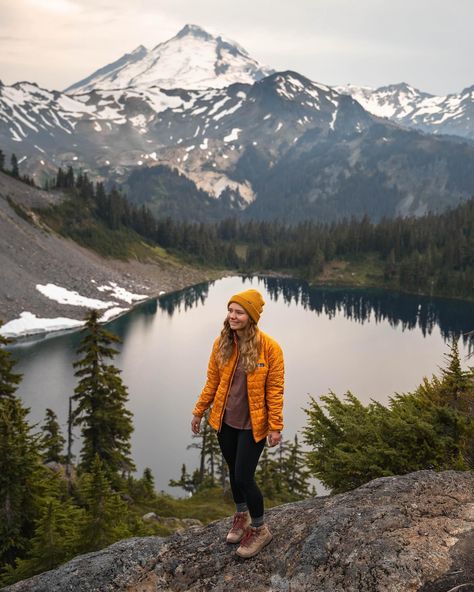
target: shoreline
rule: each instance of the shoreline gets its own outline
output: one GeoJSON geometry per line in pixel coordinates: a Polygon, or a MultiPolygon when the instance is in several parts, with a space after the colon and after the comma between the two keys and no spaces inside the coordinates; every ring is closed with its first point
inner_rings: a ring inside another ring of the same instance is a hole
{"type": "MultiPolygon", "coordinates": [[[[77,314],[73,316],[55,317],[39,317],[27,311],[23,311],[18,318],[12,319],[3,324],[0,330],[0,335],[14,341],[8,345],[9,348],[26,346],[50,338],[79,331],[83,328],[85,321],[80,318],[74,318],[77,314]],[[20,329],[12,330],[7,326],[15,322],[20,329]],[[26,324],[31,323],[29,328],[26,324]]],[[[131,312],[138,307],[152,301],[204,282],[210,282],[230,275],[227,273],[211,270],[201,273],[201,270],[184,267],[179,270],[184,273],[192,271],[190,281],[183,281],[178,273],[171,281],[168,277],[167,284],[168,290],[159,289],[153,290],[148,294],[140,299],[136,298],[128,306],[110,307],[109,311],[116,309],[118,313],[107,316],[101,323],[105,325],[131,312]]],[[[84,313],[93,306],[80,308],[84,313]]],[[[141,278],[136,278],[137,282],[141,278]]],[[[107,309],[103,313],[106,315],[107,309]]]]}
{"type": "MultiPolygon", "coordinates": [[[[277,278],[288,279],[306,283],[309,288],[323,289],[377,290],[424,298],[458,302],[473,303],[473,300],[401,290],[375,284],[362,285],[346,281],[336,282],[333,277],[330,281],[317,281],[310,282],[303,278],[287,273],[281,273],[273,271],[259,271],[252,274],[237,272],[233,273],[229,270],[203,270],[184,266],[179,268],[180,273],[175,275],[172,279],[167,278],[169,289],[165,291],[153,286],[151,293],[144,295],[134,295],[134,301],[128,302],[128,306],[113,306],[104,312],[105,319],[100,322],[105,325],[131,312],[138,307],[152,301],[204,282],[209,282],[226,277],[235,276],[247,276],[277,278]],[[191,276],[183,280],[182,274],[187,275],[189,272],[191,276]],[[115,309],[117,313],[107,315],[115,309]]],[[[38,317],[24,310],[19,317],[6,322],[0,329],[0,335],[13,340],[9,347],[24,346],[46,339],[81,330],[84,325],[84,320],[73,316],[57,317],[38,317]],[[37,321],[37,326],[32,326],[15,331],[8,330],[8,325],[13,322],[21,323],[22,317],[31,321],[37,321]]],[[[137,286],[141,278],[137,277],[132,280],[137,286]]],[[[84,312],[94,306],[82,307],[84,312]]]]}

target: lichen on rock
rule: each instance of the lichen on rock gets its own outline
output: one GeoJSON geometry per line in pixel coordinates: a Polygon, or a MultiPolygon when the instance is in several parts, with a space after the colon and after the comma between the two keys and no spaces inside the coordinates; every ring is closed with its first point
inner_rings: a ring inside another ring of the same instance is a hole
{"type": "Polygon", "coordinates": [[[209,591],[298,592],[444,592],[455,588],[461,592],[474,592],[474,472],[446,472],[421,471],[406,475],[376,479],[355,490],[339,495],[313,498],[272,508],[265,515],[275,538],[261,553],[252,559],[244,560],[235,555],[235,547],[224,543],[230,520],[218,520],[203,527],[193,526],[166,538],[156,537],[139,538],[122,541],[98,552],[78,557],[58,568],[6,588],[4,592],[62,592],[68,590],[79,592],[205,592],[209,591]]]}

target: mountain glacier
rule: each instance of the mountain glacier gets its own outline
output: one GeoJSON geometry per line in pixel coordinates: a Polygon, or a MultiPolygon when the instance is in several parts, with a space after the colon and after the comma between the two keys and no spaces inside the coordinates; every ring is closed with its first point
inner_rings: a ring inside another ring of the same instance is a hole
{"type": "Polygon", "coordinates": [[[168,89],[173,88],[195,89],[214,88],[222,88],[234,83],[252,83],[274,72],[271,68],[260,65],[237,43],[218,36],[214,36],[198,26],[188,24],[173,38],[149,50],[141,45],[132,52],[123,56],[116,61],[96,71],[86,78],[68,87],[64,92],[69,93],[81,93],[99,89],[104,90],[132,88],[149,88],[155,86],[168,89]]]}

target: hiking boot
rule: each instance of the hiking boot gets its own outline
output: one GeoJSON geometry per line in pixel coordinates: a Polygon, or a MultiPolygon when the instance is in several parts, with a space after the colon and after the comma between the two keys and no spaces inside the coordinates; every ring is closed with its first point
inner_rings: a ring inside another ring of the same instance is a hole
{"type": "Polygon", "coordinates": [[[249,558],[254,556],[274,538],[265,523],[261,527],[254,527],[250,526],[241,541],[240,545],[236,551],[237,555],[243,558],[249,558]]]}
{"type": "Polygon", "coordinates": [[[227,542],[232,544],[240,542],[244,535],[251,522],[251,520],[248,510],[243,512],[237,512],[234,514],[232,527],[228,533],[226,539],[227,542]]]}

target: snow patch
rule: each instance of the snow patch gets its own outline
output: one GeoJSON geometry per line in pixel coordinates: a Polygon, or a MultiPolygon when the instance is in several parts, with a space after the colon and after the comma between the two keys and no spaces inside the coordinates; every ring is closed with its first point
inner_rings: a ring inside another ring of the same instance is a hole
{"type": "Polygon", "coordinates": [[[54,331],[79,327],[83,325],[83,321],[61,317],[53,318],[40,318],[33,314],[25,311],[20,314],[20,318],[14,319],[3,325],[0,329],[0,334],[6,337],[16,337],[41,333],[48,331],[54,331]]]}
{"type": "Polygon", "coordinates": [[[231,114],[238,110],[242,105],[242,101],[239,101],[237,104],[230,108],[226,110],[224,110],[214,116],[213,119],[216,121],[222,118],[223,117],[231,114]]]}
{"type": "Polygon", "coordinates": [[[81,296],[77,291],[71,291],[51,283],[46,285],[37,284],[35,288],[45,296],[61,304],[66,304],[91,308],[104,309],[117,305],[117,303],[112,301],[105,301],[81,296]]]}
{"type": "Polygon", "coordinates": [[[238,137],[242,129],[238,128],[233,128],[231,132],[231,133],[224,137],[224,142],[230,142],[238,139],[238,137]]]}
{"type": "Polygon", "coordinates": [[[102,292],[109,291],[114,298],[128,302],[130,304],[137,300],[142,300],[147,298],[147,296],[142,294],[134,294],[119,286],[114,282],[109,282],[109,285],[97,286],[97,289],[102,292]]]}
{"type": "Polygon", "coordinates": [[[100,319],[100,322],[106,322],[125,312],[129,311],[128,310],[127,308],[118,307],[114,307],[104,312],[100,319]]]}

